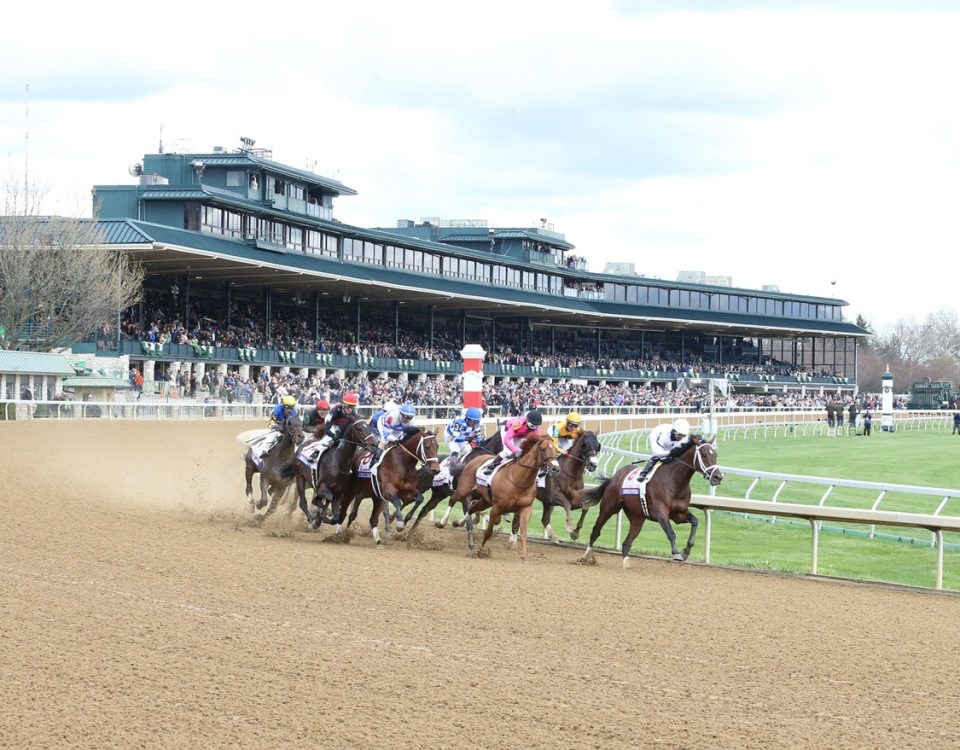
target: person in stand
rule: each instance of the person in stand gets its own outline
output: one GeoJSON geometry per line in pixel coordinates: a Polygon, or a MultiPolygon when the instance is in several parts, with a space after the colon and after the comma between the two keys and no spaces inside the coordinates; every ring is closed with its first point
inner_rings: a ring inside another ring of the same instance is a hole
{"type": "Polygon", "coordinates": [[[542,414],[536,410],[530,410],[523,416],[509,419],[501,429],[503,448],[500,452],[488,466],[487,470],[488,476],[506,458],[518,458],[521,453],[519,445],[526,438],[532,436],[539,436],[542,423],[542,414]]]}
{"type": "Polygon", "coordinates": [[[461,454],[466,455],[482,437],[481,425],[482,411],[476,407],[469,407],[462,416],[456,418],[445,428],[445,436],[451,456],[451,464],[456,465],[462,458],[461,454]]]}
{"type": "Polygon", "coordinates": [[[831,433],[836,425],[835,410],[835,405],[832,400],[827,402],[826,407],[828,427],[831,433]]]}
{"type": "Polygon", "coordinates": [[[550,433],[556,443],[559,450],[564,454],[568,452],[577,438],[583,433],[580,425],[583,419],[579,413],[574,411],[567,414],[565,420],[559,422],[550,427],[550,433]]]}
{"type": "Polygon", "coordinates": [[[953,429],[952,434],[960,434],[960,410],[953,415],[953,429]]]}
{"type": "Polygon", "coordinates": [[[356,393],[349,392],[343,395],[341,402],[332,408],[326,417],[323,429],[323,435],[320,441],[321,450],[325,450],[332,444],[341,438],[346,427],[356,419],[355,411],[360,402],[356,393]]]}
{"type": "Polygon", "coordinates": [[[865,410],[862,417],[863,431],[863,436],[870,436],[872,433],[872,416],[869,410],[865,410]]]}
{"type": "MultiPolygon", "coordinates": [[[[852,401],[849,406],[849,414],[848,433],[852,434],[856,434],[857,412],[857,406],[855,401],[852,401]]],[[[842,423],[842,415],[840,420],[842,423]]]]}
{"type": "Polygon", "coordinates": [[[670,423],[664,423],[653,429],[648,438],[651,455],[637,478],[638,482],[644,482],[655,464],[678,456],[686,449],[687,438],[690,433],[690,424],[685,418],[679,418],[670,423]]]}
{"type": "Polygon", "coordinates": [[[412,404],[406,403],[397,408],[381,415],[377,423],[377,432],[380,438],[377,448],[380,454],[392,444],[403,437],[405,428],[411,424],[416,414],[416,409],[412,404]]]}

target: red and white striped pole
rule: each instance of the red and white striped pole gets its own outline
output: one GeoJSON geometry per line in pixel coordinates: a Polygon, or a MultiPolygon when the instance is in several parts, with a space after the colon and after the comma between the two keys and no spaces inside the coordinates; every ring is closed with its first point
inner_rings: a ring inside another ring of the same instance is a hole
{"type": "Polygon", "coordinates": [[[483,371],[483,363],[487,352],[478,344],[468,344],[460,352],[463,359],[463,405],[464,409],[472,407],[482,408],[483,402],[482,393],[483,371]]]}

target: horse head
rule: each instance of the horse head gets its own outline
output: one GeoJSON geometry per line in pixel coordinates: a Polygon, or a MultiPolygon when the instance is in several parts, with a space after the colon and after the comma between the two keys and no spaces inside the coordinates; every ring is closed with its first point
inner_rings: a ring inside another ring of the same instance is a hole
{"type": "Polygon", "coordinates": [[[375,439],[371,433],[368,421],[356,419],[349,423],[343,434],[342,441],[358,446],[369,446],[375,439]]]}
{"type": "Polygon", "coordinates": [[[536,454],[534,463],[535,467],[544,467],[547,475],[553,475],[560,471],[560,466],[558,460],[560,453],[552,437],[548,435],[538,435],[534,434],[524,439],[520,446],[521,455],[517,462],[521,466],[532,467],[524,464],[524,459],[531,454],[536,454]]]}
{"type": "Polygon", "coordinates": [[[724,476],[717,463],[717,457],[716,436],[707,441],[701,435],[692,435],[690,443],[695,448],[694,459],[694,468],[701,473],[711,486],[719,486],[724,476]]]}
{"type": "Polygon", "coordinates": [[[304,441],[304,434],[302,421],[299,415],[292,413],[284,420],[282,434],[284,438],[291,441],[298,446],[304,441]]]}
{"type": "Polygon", "coordinates": [[[427,432],[416,426],[409,425],[404,428],[404,435],[400,442],[406,451],[425,464],[429,471],[436,475],[440,470],[440,463],[438,457],[438,442],[436,432],[427,432]]]}
{"type": "Polygon", "coordinates": [[[599,461],[599,453],[601,449],[601,445],[596,435],[591,431],[586,431],[579,437],[578,457],[586,466],[592,472],[596,471],[599,461]]]}

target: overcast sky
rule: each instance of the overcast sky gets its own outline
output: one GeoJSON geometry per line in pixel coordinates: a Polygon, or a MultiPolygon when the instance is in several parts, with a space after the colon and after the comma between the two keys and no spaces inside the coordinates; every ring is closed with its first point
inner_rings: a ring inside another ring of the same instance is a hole
{"type": "Polygon", "coordinates": [[[4,64],[0,68],[0,147],[8,175],[28,173],[49,190],[45,212],[90,215],[90,186],[131,182],[127,165],[156,150],[161,137],[169,150],[208,150],[213,146],[237,147],[241,136],[253,137],[279,161],[338,179],[360,192],[335,204],[337,219],[362,226],[395,226],[398,218],[487,219],[491,226],[536,226],[543,216],[600,272],[607,261],[632,261],[640,274],[674,280],[681,269],[732,276],[734,285],[843,298],[849,320],[862,313],[875,327],[960,306],[951,268],[957,263],[960,143],[960,3],[924,1],[736,2],[732,0],[436,2],[175,2],[19,3],[4,9],[4,64]]]}

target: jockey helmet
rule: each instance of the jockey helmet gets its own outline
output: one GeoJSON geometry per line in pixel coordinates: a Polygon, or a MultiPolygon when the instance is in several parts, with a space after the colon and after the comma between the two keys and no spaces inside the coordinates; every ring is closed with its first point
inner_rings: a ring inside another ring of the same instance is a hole
{"type": "Polygon", "coordinates": [[[400,414],[402,418],[406,421],[410,420],[416,416],[416,408],[412,404],[406,403],[400,407],[400,414]]]}
{"type": "Polygon", "coordinates": [[[358,406],[359,402],[358,396],[354,393],[345,393],[342,399],[342,404],[348,406],[358,406]]]}
{"type": "Polygon", "coordinates": [[[292,408],[296,406],[297,401],[296,397],[291,395],[287,395],[282,397],[282,405],[288,408],[292,408]]]}
{"type": "Polygon", "coordinates": [[[567,424],[574,427],[578,427],[582,420],[580,413],[576,412],[571,412],[567,414],[566,420],[567,424]]]}
{"type": "Polygon", "coordinates": [[[678,418],[673,422],[672,427],[673,432],[682,437],[687,437],[690,433],[690,423],[684,418],[678,418]]]}
{"type": "Polygon", "coordinates": [[[321,399],[316,402],[316,410],[323,410],[327,411],[330,409],[330,405],[328,401],[321,399]]]}
{"type": "Polygon", "coordinates": [[[471,407],[466,410],[465,414],[465,418],[468,420],[479,421],[482,417],[482,410],[476,407],[471,407]]]}
{"type": "Polygon", "coordinates": [[[525,418],[527,423],[535,427],[538,427],[542,425],[542,416],[540,412],[536,410],[531,410],[526,413],[525,418]]]}

